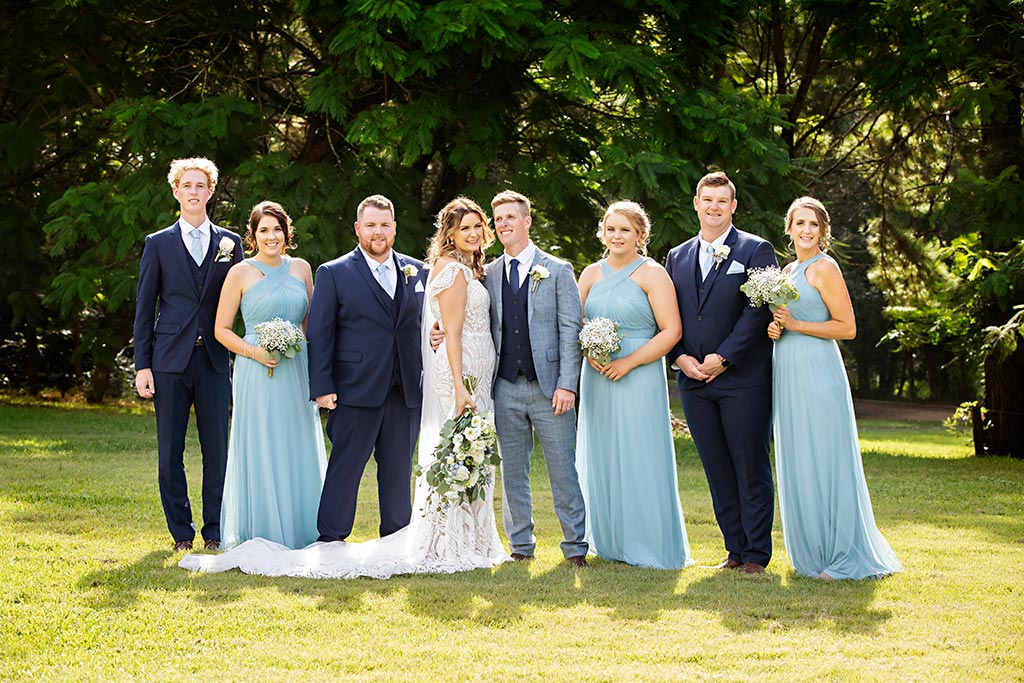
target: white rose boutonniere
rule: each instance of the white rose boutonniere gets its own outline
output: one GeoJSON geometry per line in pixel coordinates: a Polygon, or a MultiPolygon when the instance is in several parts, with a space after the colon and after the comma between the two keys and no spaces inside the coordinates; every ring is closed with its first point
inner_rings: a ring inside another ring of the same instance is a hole
{"type": "Polygon", "coordinates": [[[221,238],[218,244],[218,249],[215,258],[215,262],[225,262],[230,261],[235,245],[234,241],[227,236],[221,238]]]}
{"type": "Polygon", "coordinates": [[[411,264],[407,264],[402,267],[401,271],[404,276],[404,280],[405,284],[408,284],[410,278],[415,277],[418,273],[418,269],[415,265],[411,264]]]}
{"type": "Polygon", "coordinates": [[[533,267],[529,273],[530,277],[533,281],[533,284],[531,289],[531,293],[535,291],[540,281],[549,277],[550,277],[550,273],[546,267],[538,264],[533,267]]]}
{"type": "Polygon", "coordinates": [[[714,247],[713,252],[713,256],[715,263],[715,269],[717,270],[721,264],[723,262],[728,258],[731,251],[729,246],[722,244],[714,247]]]}

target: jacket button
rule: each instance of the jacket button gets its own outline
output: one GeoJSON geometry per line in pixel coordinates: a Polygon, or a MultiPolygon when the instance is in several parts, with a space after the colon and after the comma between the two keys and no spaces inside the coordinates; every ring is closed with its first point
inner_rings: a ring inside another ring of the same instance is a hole
{"type": "Polygon", "coordinates": [[[697,318],[698,321],[701,321],[702,320],[702,316],[700,315],[698,315],[697,318]]]}

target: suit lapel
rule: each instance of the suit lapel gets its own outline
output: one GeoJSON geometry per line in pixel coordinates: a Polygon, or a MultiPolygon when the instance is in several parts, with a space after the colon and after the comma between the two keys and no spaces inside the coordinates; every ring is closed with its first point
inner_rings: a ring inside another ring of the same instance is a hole
{"type": "Polygon", "coordinates": [[[211,255],[217,248],[220,239],[219,228],[211,223],[210,228],[210,238],[207,251],[204,260],[209,260],[206,276],[204,280],[202,291],[200,294],[200,301],[205,297],[213,277],[215,261],[211,255]]]}
{"type": "Polygon", "coordinates": [[[499,337],[494,340],[496,348],[500,349],[501,320],[503,300],[502,294],[503,290],[504,264],[504,256],[502,255],[488,266],[486,282],[490,297],[492,309],[496,318],[499,322],[496,327],[499,337]]]}
{"type": "Polygon", "coordinates": [[[528,324],[532,322],[534,310],[534,295],[535,293],[533,285],[537,283],[539,287],[539,282],[535,283],[532,279],[530,274],[535,266],[544,264],[548,257],[537,247],[534,258],[527,271],[527,274],[522,286],[527,289],[528,307],[528,324]]]}
{"type": "MultiPolygon", "coordinates": [[[[716,281],[720,273],[727,268],[729,263],[732,259],[732,255],[730,252],[730,256],[716,266],[713,264],[707,277],[700,288],[701,292],[699,298],[697,309],[700,312],[716,281]]],[[[731,251],[737,237],[735,229],[730,227],[730,231],[724,243],[731,251]]],[[[699,248],[699,240],[695,246],[694,255],[695,261],[698,261],[697,267],[699,270],[699,260],[697,256],[697,251],[699,248]]]]}
{"type": "Polygon", "coordinates": [[[379,283],[376,277],[370,268],[363,254],[356,248],[353,259],[355,263],[355,267],[358,272],[377,301],[390,315],[392,301],[388,296],[379,283]]]}
{"type": "Polygon", "coordinates": [[[392,260],[396,275],[396,280],[395,295],[397,302],[397,319],[401,320],[404,314],[410,298],[407,291],[408,288],[405,282],[405,277],[401,269],[405,265],[404,261],[397,252],[392,251],[392,260]]]}

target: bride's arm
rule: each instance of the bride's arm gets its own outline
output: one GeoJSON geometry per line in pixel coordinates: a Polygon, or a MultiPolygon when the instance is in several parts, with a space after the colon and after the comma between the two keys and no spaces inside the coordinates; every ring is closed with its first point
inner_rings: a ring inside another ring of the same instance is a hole
{"type": "Polygon", "coordinates": [[[476,410],[476,406],[462,380],[463,375],[462,364],[462,332],[465,319],[468,285],[463,269],[457,269],[452,284],[437,294],[441,318],[441,325],[445,332],[446,352],[454,384],[455,406],[455,415],[460,415],[467,406],[476,410]]]}

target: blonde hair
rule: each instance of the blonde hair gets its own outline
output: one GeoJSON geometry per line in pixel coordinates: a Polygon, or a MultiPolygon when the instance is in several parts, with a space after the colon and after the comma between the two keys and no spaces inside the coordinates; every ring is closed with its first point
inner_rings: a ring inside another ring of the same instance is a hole
{"type": "Polygon", "coordinates": [[[491,206],[492,210],[501,205],[508,203],[514,203],[518,205],[521,215],[525,216],[529,216],[531,212],[531,204],[529,199],[520,193],[510,190],[506,190],[497,194],[491,201],[491,206]]]}
{"type": "Polygon", "coordinates": [[[467,197],[461,196],[449,202],[436,216],[435,226],[436,230],[430,241],[426,258],[427,263],[433,265],[439,258],[447,256],[471,268],[477,278],[481,279],[484,274],[484,264],[486,257],[486,249],[494,242],[495,236],[490,226],[488,217],[477,203],[467,197]],[[483,244],[479,250],[468,255],[456,248],[452,235],[460,228],[463,218],[469,214],[479,215],[483,223],[483,244]]]}
{"type": "MultiPolygon", "coordinates": [[[[598,225],[597,237],[604,243],[604,226],[608,217],[613,214],[619,214],[625,217],[637,233],[637,253],[647,257],[647,246],[651,232],[651,222],[649,216],[645,210],[639,203],[631,201],[617,201],[610,205],[598,225]]],[[[608,253],[606,246],[605,255],[608,253]]]]}
{"type": "Polygon", "coordinates": [[[393,221],[395,218],[395,211],[393,203],[389,199],[382,195],[376,194],[367,197],[361,201],[357,208],[357,221],[360,221],[364,210],[368,205],[378,209],[391,212],[393,221]]]}
{"type": "Polygon", "coordinates": [[[786,214],[785,225],[786,234],[789,235],[789,231],[793,221],[796,210],[803,208],[811,209],[815,213],[819,223],[820,232],[818,244],[822,252],[828,251],[831,241],[831,224],[829,215],[826,208],[820,200],[809,196],[804,196],[794,200],[789,207],[786,214]]]}
{"type": "Polygon", "coordinates": [[[192,158],[177,159],[171,162],[167,178],[168,182],[172,188],[177,188],[179,182],[184,172],[191,170],[198,170],[203,172],[207,176],[210,186],[211,191],[215,189],[218,181],[219,173],[216,165],[208,159],[200,157],[192,158]]]}

